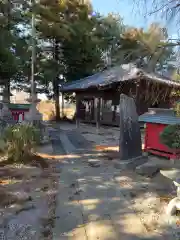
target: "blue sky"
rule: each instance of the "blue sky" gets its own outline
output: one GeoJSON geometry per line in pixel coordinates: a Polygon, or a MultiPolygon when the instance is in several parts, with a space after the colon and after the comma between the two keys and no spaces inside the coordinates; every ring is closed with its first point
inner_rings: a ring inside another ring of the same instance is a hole
{"type": "Polygon", "coordinates": [[[145,16],[145,10],[143,5],[139,8],[133,4],[133,0],[92,0],[93,8],[103,14],[107,14],[110,12],[119,13],[124,20],[124,23],[131,26],[147,28],[148,25],[152,22],[161,22],[163,26],[164,25],[168,27],[169,32],[170,36],[175,37],[176,35],[176,31],[175,27],[171,26],[174,24],[166,24],[168,23],[159,16],[160,15],[145,16]],[[139,9],[143,9],[141,11],[141,13],[139,9]]]}

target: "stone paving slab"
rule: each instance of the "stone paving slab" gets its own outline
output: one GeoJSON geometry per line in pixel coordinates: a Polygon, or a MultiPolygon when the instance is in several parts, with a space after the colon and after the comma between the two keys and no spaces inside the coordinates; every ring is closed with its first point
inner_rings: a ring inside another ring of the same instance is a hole
{"type": "Polygon", "coordinates": [[[76,229],[83,225],[83,221],[81,207],[75,196],[76,189],[76,185],[71,185],[74,184],[74,179],[68,178],[64,179],[64,183],[60,182],[59,187],[59,194],[57,202],[56,217],[56,222],[54,230],[54,239],[61,239],[66,239],[65,237],[69,238],[74,236],[74,229],[76,229]]]}
{"type": "MultiPolygon", "coordinates": [[[[56,240],[79,239],[86,240],[86,236],[85,229],[83,225],[83,218],[82,213],[81,206],[78,201],[76,193],[77,191],[77,182],[78,168],[74,164],[74,159],[68,158],[68,154],[64,161],[61,165],[61,171],[59,183],[59,187],[58,191],[59,193],[57,201],[56,216],[55,226],[53,230],[53,239],[56,240]]],[[[64,146],[66,146],[68,139],[62,131],[60,132],[61,136],[59,138],[62,145],[62,141],[64,146]]],[[[68,150],[71,151],[75,149],[71,144],[68,150]]]]}
{"type": "Polygon", "coordinates": [[[92,143],[85,138],[81,133],[80,135],[80,132],[76,130],[68,130],[70,131],[66,131],[67,136],[69,139],[71,144],[75,146],[76,149],[88,149],[89,147],[89,150],[92,146],[92,143]]]}

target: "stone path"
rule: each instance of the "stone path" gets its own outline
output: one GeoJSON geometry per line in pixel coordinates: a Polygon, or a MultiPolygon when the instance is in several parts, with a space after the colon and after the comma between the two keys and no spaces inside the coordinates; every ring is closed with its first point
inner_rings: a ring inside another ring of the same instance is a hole
{"type": "Polygon", "coordinates": [[[63,144],[56,145],[60,151],[65,150],[66,154],[65,158],[60,164],[61,171],[59,185],[59,194],[57,202],[56,217],[56,222],[54,228],[54,240],[64,240],[68,239],[77,240],[119,240],[154,239],[156,238],[148,238],[147,232],[145,228],[142,224],[138,216],[134,212],[129,202],[122,193],[119,182],[120,170],[116,169],[108,162],[108,164],[99,160],[95,152],[90,152],[88,142],[85,142],[85,139],[81,139],[69,132],[65,130],[61,130],[59,133],[59,138],[63,144]],[[78,141],[83,141],[83,150],[73,144],[76,137],[78,141]]]}

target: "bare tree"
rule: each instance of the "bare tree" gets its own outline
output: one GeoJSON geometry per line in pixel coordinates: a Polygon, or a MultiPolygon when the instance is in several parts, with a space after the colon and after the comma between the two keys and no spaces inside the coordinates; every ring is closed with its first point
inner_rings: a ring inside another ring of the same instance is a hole
{"type": "Polygon", "coordinates": [[[144,10],[146,15],[159,14],[162,18],[166,18],[167,21],[169,21],[173,19],[180,20],[180,1],[178,0],[133,0],[133,1],[136,6],[136,7],[140,8],[144,10]]]}
{"type": "MultiPolygon", "coordinates": [[[[147,18],[153,16],[154,16],[155,19],[160,18],[165,22],[167,26],[171,24],[175,30],[174,32],[176,36],[172,38],[173,37],[168,37],[167,41],[165,45],[161,44],[158,46],[159,50],[159,52],[163,53],[165,49],[173,47],[178,56],[179,55],[180,45],[180,30],[179,26],[180,20],[180,0],[130,0],[133,5],[134,3],[134,11],[137,13],[142,15],[147,18]]],[[[156,59],[153,58],[154,63],[156,59]]],[[[177,61],[179,62],[178,58],[177,61]]]]}

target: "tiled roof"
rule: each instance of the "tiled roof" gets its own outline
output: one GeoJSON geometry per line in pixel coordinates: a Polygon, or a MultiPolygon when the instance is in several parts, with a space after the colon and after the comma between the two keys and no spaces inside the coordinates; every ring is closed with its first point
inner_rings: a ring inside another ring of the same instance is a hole
{"type": "Polygon", "coordinates": [[[133,64],[124,64],[124,65],[113,67],[111,68],[95,74],[91,76],[69,83],[64,84],[61,88],[61,91],[73,91],[86,89],[96,87],[106,86],[111,84],[135,79],[139,76],[139,74],[148,80],[166,84],[171,86],[180,88],[180,82],[177,82],[172,80],[168,78],[155,73],[148,73],[148,72],[138,68],[133,64]]]}
{"type": "Polygon", "coordinates": [[[11,103],[10,105],[9,103],[9,108],[12,109],[19,110],[17,109],[22,110],[23,109],[24,110],[28,109],[27,110],[30,108],[31,104],[15,104],[11,103]]]}
{"type": "Polygon", "coordinates": [[[173,111],[174,110],[166,109],[154,109],[150,108],[148,112],[143,114],[144,115],[139,116],[139,122],[150,123],[155,123],[171,125],[176,124],[180,124],[180,117],[176,117],[173,111]]]}

